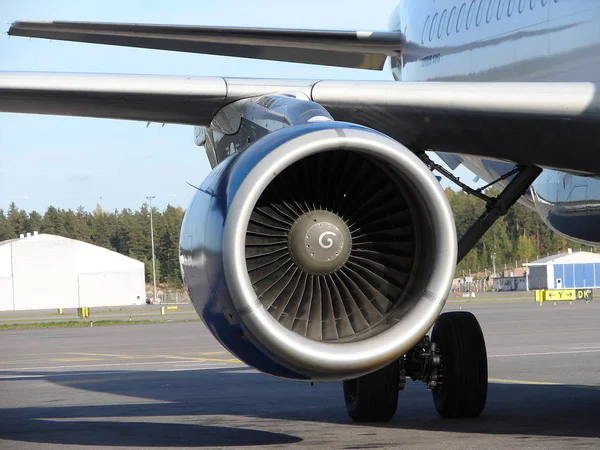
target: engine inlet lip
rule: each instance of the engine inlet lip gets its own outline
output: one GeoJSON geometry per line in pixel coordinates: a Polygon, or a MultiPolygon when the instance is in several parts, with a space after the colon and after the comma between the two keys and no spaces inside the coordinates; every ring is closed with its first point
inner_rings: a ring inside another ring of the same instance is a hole
{"type": "Polygon", "coordinates": [[[223,238],[224,273],[236,311],[243,326],[256,344],[276,361],[315,380],[339,380],[351,378],[380,368],[406,353],[430,328],[442,309],[453,277],[457,251],[456,233],[452,213],[443,191],[433,175],[413,153],[396,141],[373,130],[353,124],[330,122],[326,124],[311,124],[285,128],[263,138],[246,150],[238,160],[239,165],[250,164],[252,168],[245,176],[230,199],[229,208],[233,212],[226,217],[223,238]],[[431,219],[433,254],[431,274],[417,302],[398,324],[367,340],[341,344],[315,341],[293,332],[282,326],[266,311],[257,297],[249,278],[245,257],[245,239],[249,220],[256,203],[265,189],[279,173],[297,161],[319,152],[333,150],[355,151],[377,159],[393,168],[415,188],[422,201],[422,207],[431,219]]]}

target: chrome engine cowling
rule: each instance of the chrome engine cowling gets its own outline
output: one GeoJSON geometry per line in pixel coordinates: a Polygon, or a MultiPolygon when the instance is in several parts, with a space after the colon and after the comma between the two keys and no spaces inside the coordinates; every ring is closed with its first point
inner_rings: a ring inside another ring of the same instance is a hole
{"type": "Polygon", "coordinates": [[[457,242],[453,217],[444,193],[429,169],[410,151],[397,142],[373,130],[353,124],[326,121],[282,128],[252,143],[247,149],[224,160],[201,186],[187,212],[181,234],[181,262],[186,286],[200,316],[217,339],[241,360],[262,371],[286,378],[309,380],[341,380],[356,377],[382,367],[406,353],[427,333],[444,305],[455,269],[457,242]]]}

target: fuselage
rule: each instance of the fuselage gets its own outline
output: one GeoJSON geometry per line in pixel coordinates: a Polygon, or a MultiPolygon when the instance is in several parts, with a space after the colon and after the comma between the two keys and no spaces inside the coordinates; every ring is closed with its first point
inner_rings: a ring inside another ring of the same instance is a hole
{"type": "MultiPolygon", "coordinates": [[[[401,32],[405,35],[404,54],[392,59],[392,74],[397,81],[420,81],[575,82],[596,81],[600,79],[600,2],[592,0],[406,0],[398,5],[390,20],[390,29],[401,32]]],[[[592,245],[600,245],[600,180],[593,174],[574,174],[551,168],[545,168],[541,176],[537,179],[524,202],[537,210],[550,227],[568,238],[592,245]]],[[[482,179],[491,181],[515,167],[511,163],[456,154],[453,161],[460,162],[482,179]]],[[[595,157],[596,149],[589,148],[590,159],[595,157]]],[[[443,149],[433,148],[445,158],[443,149]]]]}

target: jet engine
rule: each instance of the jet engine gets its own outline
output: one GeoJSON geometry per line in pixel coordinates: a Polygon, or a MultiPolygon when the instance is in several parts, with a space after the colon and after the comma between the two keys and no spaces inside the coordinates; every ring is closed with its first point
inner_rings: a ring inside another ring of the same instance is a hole
{"type": "Polygon", "coordinates": [[[457,240],[452,212],[441,187],[428,168],[406,147],[377,131],[353,124],[328,121],[285,127],[262,137],[238,154],[233,154],[216,167],[197,192],[187,212],[181,232],[181,262],[184,281],[196,309],[211,332],[230,351],[251,366],[276,376],[300,380],[346,380],[377,370],[405,354],[428,332],[444,305],[456,266],[457,240]]]}

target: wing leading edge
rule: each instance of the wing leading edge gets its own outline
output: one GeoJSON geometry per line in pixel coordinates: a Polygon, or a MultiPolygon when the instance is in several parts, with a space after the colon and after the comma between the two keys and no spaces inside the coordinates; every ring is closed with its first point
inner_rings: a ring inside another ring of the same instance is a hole
{"type": "Polygon", "coordinates": [[[381,70],[387,57],[401,52],[402,33],[384,31],[340,31],[218,27],[167,25],[72,22],[17,21],[11,25],[8,35],[143,48],[271,60],[364,69],[381,70]]]}
{"type": "Polygon", "coordinates": [[[600,138],[600,83],[462,83],[440,82],[433,83],[284,80],[116,75],[53,74],[0,72],[0,112],[31,113],[134,120],[207,126],[222,106],[240,99],[275,93],[303,93],[312,100],[324,106],[336,120],[358,123],[381,131],[415,151],[428,150],[458,154],[468,154],[600,175],[600,162],[596,148],[600,138]]]}

